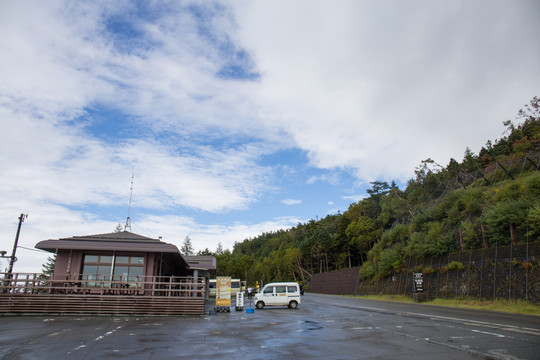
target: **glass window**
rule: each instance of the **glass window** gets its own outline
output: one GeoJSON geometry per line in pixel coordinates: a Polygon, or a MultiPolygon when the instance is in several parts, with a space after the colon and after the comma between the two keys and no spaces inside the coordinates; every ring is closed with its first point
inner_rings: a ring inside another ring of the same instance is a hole
{"type": "Polygon", "coordinates": [[[111,262],[112,258],[111,256],[89,255],[85,255],[84,259],[83,268],[83,280],[90,280],[85,284],[88,286],[109,286],[111,283],[102,283],[104,281],[110,280],[111,268],[111,262]]]}
{"type": "Polygon", "coordinates": [[[286,293],[286,288],[288,287],[284,286],[277,286],[275,287],[276,289],[276,293],[286,293]]]}
{"type": "Polygon", "coordinates": [[[117,281],[121,281],[128,282],[129,268],[128,266],[120,266],[116,265],[114,269],[114,280],[117,281]]]}
{"type": "Polygon", "coordinates": [[[135,281],[142,280],[144,267],[130,267],[129,273],[130,279],[131,281],[135,281]]]}
{"type": "Polygon", "coordinates": [[[87,283],[88,286],[111,286],[110,282],[103,283],[103,281],[121,281],[126,283],[130,283],[130,286],[140,286],[137,282],[142,280],[144,269],[144,257],[140,256],[115,256],[113,265],[113,256],[107,255],[85,255],[83,267],[83,279],[93,280],[87,283]],[[111,280],[111,271],[113,276],[111,280]]]}
{"type": "Polygon", "coordinates": [[[100,256],[100,263],[105,264],[112,264],[112,258],[114,257],[110,256],[102,256],[104,255],[100,256]]]}
{"type": "Polygon", "coordinates": [[[273,293],[273,289],[274,289],[271,285],[270,287],[266,287],[264,290],[264,294],[271,294],[273,293]]]}
{"type": "Polygon", "coordinates": [[[287,289],[288,293],[297,293],[298,289],[296,286],[289,286],[287,289]]]}
{"type": "Polygon", "coordinates": [[[115,263],[118,264],[129,264],[129,257],[125,256],[117,256],[116,259],[115,263]]]}

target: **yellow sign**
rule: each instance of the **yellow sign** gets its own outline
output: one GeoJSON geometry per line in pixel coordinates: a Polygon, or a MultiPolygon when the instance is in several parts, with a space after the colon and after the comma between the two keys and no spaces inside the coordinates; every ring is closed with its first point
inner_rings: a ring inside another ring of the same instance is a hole
{"type": "Polygon", "coordinates": [[[216,277],[216,306],[231,306],[231,277],[216,277]]]}

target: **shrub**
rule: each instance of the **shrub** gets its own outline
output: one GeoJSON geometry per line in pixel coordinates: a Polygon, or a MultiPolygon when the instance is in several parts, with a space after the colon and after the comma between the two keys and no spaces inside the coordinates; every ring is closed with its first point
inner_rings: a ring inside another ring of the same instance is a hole
{"type": "Polygon", "coordinates": [[[452,261],[448,266],[448,271],[462,271],[466,268],[465,267],[462,263],[457,261],[452,261]]]}
{"type": "Polygon", "coordinates": [[[529,271],[533,269],[533,267],[534,267],[532,263],[527,261],[523,261],[521,265],[522,269],[526,270],[524,271],[529,271]]]}
{"type": "Polygon", "coordinates": [[[381,257],[378,264],[377,270],[378,276],[382,278],[391,274],[394,269],[398,267],[401,263],[401,256],[399,252],[396,248],[386,248],[381,253],[381,257]]]}
{"type": "Polygon", "coordinates": [[[375,268],[371,262],[365,262],[361,267],[359,271],[359,273],[360,277],[364,280],[372,280],[376,273],[376,269],[375,268]]]}

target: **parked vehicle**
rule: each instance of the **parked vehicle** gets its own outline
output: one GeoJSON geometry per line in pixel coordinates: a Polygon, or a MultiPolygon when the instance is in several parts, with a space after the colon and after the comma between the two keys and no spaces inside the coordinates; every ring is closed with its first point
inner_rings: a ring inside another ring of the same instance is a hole
{"type": "MultiPolygon", "coordinates": [[[[234,296],[239,292],[242,292],[246,290],[246,281],[243,281],[239,279],[231,279],[231,295],[234,296]]],[[[216,279],[210,279],[209,282],[209,296],[211,297],[215,297],[216,295],[216,279]]]]}
{"type": "Polygon", "coordinates": [[[266,284],[260,292],[255,295],[254,301],[257,308],[262,309],[266,306],[287,306],[290,308],[295,309],[301,302],[299,285],[294,282],[278,282],[266,284]]]}

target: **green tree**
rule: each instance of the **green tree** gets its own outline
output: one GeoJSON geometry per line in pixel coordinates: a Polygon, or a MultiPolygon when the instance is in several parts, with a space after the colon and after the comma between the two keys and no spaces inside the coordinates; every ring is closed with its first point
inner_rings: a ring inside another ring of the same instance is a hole
{"type": "Polygon", "coordinates": [[[46,275],[51,276],[54,272],[56,261],[56,254],[52,255],[54,256],[49,256],[46,263],[42,265],[42,273],[46,275]]]}
{"type": "Polygon", "coordinates": [[[249,256],[247,255],[243,255],[239,260],[237,263],[238,271],[240,276],[238,277],[246,281],[250,280],[248,278],[248,274],[251,267],[253,263],[253,259],[249,256]]]}
{"type": "Polygon", "coordinates": [[[197,256],[201,256],[212,255],[214,254],[207,248],[203,249],[205,250],[200,250],[197,252],[197,256]]]}
{"type": "Polygon", "coordinates": [[[181,249],[180,249],[182,254],[187,255],[193,255],[194,253],[193,245],[189,236],[186,236],[183,242],[181,249]]]}
{"type": "Polygon", "coordinates": [[[353,245],[357,247],[360,252],[366,253],[370,250],[373,243],[377,241],[378,237],[379,229],[376,228],[375,223],[370,217],[362,216],[357,220],[350,223],[346,230],[346,235],[350,238],[353,245]]]}
{"type": "Polygon", "coordinates": [[[224,249],[221,242],[219,242],[216,249],[215,253],[218,255],[220,255],[224,254],[224,249]]]}

